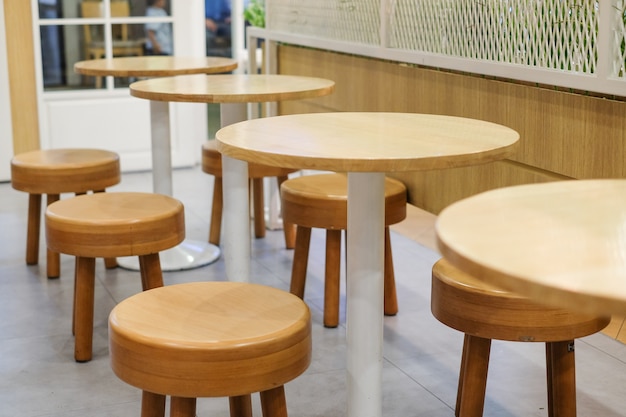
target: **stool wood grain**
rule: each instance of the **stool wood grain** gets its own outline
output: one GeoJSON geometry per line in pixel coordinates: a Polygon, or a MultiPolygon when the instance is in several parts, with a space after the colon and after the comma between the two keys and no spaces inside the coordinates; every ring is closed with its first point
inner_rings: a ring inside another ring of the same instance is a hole
{"type": "MultiPolygon", "coordinates": [[[[209,236],[209,242],[218,246],[220,242],[223,203],[222,168],[221,155],[217,149],[215,139],[204,143],[202,147],[202,171],[215,177],[214,183],[209,236]]],[[[276,177],[279,189],[283,181],[287,180],[289,174],[299,170],[248,163],[248,175],[252,184],[252,202],[254,222],[255,238],[261,238],[265,236],[264,197],[263,177],[276,177]]],[[[286,247],[293,248],[295,244],[295,225],[283,223],[286,247]]]]}
{"type": "MultiPolygon", "coordinates": [[[[121,178],[119,157],[116,153],[104,150],[94,149],[62,149],[38,150],[15,155],[11,161],[11,184],[14,189],[29,193],[26,253],[26,263],[35,266],[38,262],[42,195],[46,195],[47,205],[59,200],[62,193],[84,194],[90,191],[99,192],[119,183],[121,178]]],[[[46,266],[48,278],[56,278],[60,276],[60,261],[59,254],[48,249],[46,266]]],[[[106,259],[106,267],[116,267],[115,259],[106,259]]]]}
{"type": "MultiPolygon", "coordinates": [[[[326,229],[326,255],[324,297],[324,326],[329,327],[338,327],[339,319],[341,232],[347,228],[347,176],[343,174],[322,174],[304,176],[287,180],[281,186],[282,211],[284,220],[297,226],[295,250],[291,278],[291,292],[303,298],[306,280],[311,229],[316,228],[326,229]]],[[[399,181],[389,178],[385,179],[385,238],[384,309],[386,315],[395,315],[398,310],[389,230],[388,226],[402,221],[406,216],[406,187],[399,181]]]]}
{"type": "Polygon", "coordinates": [[[576,417],[576,396],[574,340],[600,331],[609,323],[610,319],[580,314],[537,304],[526,298],[491,286],[463,272],[441,259],[433,266],[431,309],[434,316],[443,323],[465,334],[455,415],[459,417],[482,417],[484,404],[491,339],[497,340],[546,343],[547,384],[548,390],[548,416],[553,417],[576,417]]]}
{"type": "Polygon", "coordinates": [[[299,298],[287,292],[263,285],[231,282],[196,282],[168,286],[137,294],[124,300],[115,307],[109,316],[109,334],[111,365],[114,372],[121,380],[142,390],[142,416],[164,416],[165,396],[171,396],[171,416],[195,416],[196,399],[200,397],[230,397],[231,416],[252,417],[251,393],[260,392],[263,415],[267,417],[287,417],[283,385],[306,371],[311,359],[311,328],[309,308],[299,298]]]}
{"type": "Polygon", "coordinates": [[[161,194],[143,193],[117,192],[84,195],[58,201],[48,206],[46,213],[46,238],[48,247],[57,252],[76,256],[74,315],[75,349],[75,359],[82,362],[92,359],[93,311],[94,299],[95,258],[102,257],[139,256],[139,261],[142,286],[144,290],[163,286],[162,273],[159,258],[159,252],[177,245],[184,239],[185,233],[183,204],[175,199],[161,194]]]}

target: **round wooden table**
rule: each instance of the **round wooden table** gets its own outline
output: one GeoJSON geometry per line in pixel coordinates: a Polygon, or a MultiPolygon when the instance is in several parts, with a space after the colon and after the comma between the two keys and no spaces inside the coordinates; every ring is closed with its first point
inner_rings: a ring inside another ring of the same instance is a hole
{"type": "MultiPolygon", "coordinates": [[[[231,58],[213,57],[140,56],[142,57],[122,57],[81,61],[74,64],[74,71],[80,74],[100,77],[104,76],[125,77],[156,77],[197,74],[208,74],[228,72],[237,68],[237,62],[231,58]]],[[[149,104],[151,113],[153,192],[173,196],[169,106],[167,102],[154,101],[149,104]]],[[[171,271],[188,269],[210,264],[219,258],[220,252],[218,247],[207,242],[195,241],[187,239],[175,248],[161,252],[161,263],[163,271],[171,271]]],[[[129,269],[140,270],[135,257],[119,259],[119,265],[129,269]]]]}
{"type": "Polygon", "coordinates": [[[626,315],[626,179],[605,179],[601,180],[576,180],[517,186],[489,191],[455,203],[443,210],[439,216],[436,225],[438,244],[443,256],[457,267],[491,283],[527,296],[539,302],[600,315],[626,315]]]}
{"type": "Polygon", "coordinates": [[[226,73],[237,68],[237,62],[231,58],[213,57],[188,57],[166,56],[139,56],[137,57],[120,57],[105,59],[86,60],[75,63],[74,68],[75,72],[83,75],[94,76],[137,77],[156,77],[195,74],[226,73]]]}
{"type": "MultiPolygon", "coordinates": [[[[348,417],[380,417],[382,413],[383,274],[384,212],[384,173],[449,168],[484,163],[502,159],[513,152],[520,135],[506,127],[478,120],[434,115],[395,113],[324,113],[282,116],[246,121],[223,128],[217,132],[218,147],[225,157],[275,166],[348,172],[347,285],[347,347],[348,417]]],[[[249,256],[244,249],[249,238],[249,228],[223,236],[234,242],[224,248],[228,272],[232,273],[229,263],[241,268],[235,271],[242,275],[241,264],[250,264],[249,256]]],[[[244,175],[239,174],[236,187],[225,189],[224,212],[229,222],[245,223],[247,218],[247,200],[226,199],[227,195],[247,186],[244,175]]],[[[223,180],[234,173],[225,170],[223,180]]],[[[239,168],[245,171],[245,163],[239,168]]]]}
{"type": "MultiPolygon", "coordinates": [[[[247,105],[251,103],[272,102],[319,97],[327,95],[334,91],[334,81],[311,77],[280,75],[251,75],[230,74],[226,75],[195,75],[159,78],[135,82],[130,85],[131,96],[151,100],[151,104],[174,102],[209,103],[220,103],[221,127],[249,118],[247,105]]],[[[247,171],[238,171],[235,167],[234,171],[245,176],[245,186],[240,188],[235,194],[225,193],[224,207],[235,206],[239,208],[243,203],[225,201],[231,198],[248,201],[247,171]]],[[[249,223],[246,219],[243,223],[234,223],[224,216],[224,235],[246,233],[238,229],[245,229],[249,223]]],[[[223,189],[230,189],[237,186],[238,180],[244,179],[223,174],[223,189]]],[[[169,144],[169,136],[155,137],[162,131],[154,126],[157,121],[153,121],[153,143],[169,144]]],[[[227,157],[222,159],[223,172],[233,170],[231,166],[244,163],[227,157]]],[[[249,268],[241,273],[231,271],[228,277],[234,280],[238,277],[248,277],[249,268]]],[[[226,254],[231,240],[224,239],[223,247],[226,254]]],[[[250,241],[246,245],[246,260],[250,255],[250,241]]],[[[235,262],[227,262],[227,265],[234,266],[235,262]]],[[[249,267],[248,263],[242,267],[249,267]]]]}

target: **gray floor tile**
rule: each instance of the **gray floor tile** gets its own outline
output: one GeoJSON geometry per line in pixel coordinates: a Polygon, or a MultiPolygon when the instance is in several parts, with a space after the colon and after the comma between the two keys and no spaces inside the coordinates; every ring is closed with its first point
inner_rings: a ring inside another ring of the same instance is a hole
{"type": "MultiPolygon", "coordinates": [[[[101,261],[97,263],[94,335],[94,359],[87,364],[74,363],[71,318],[73,290],[73,257],[62,256],[62,277],[53,281],[46,278],[44,245],[41,241],[40,266],[25,266],[24,258],[27,196],[11,189],[10,184],[0,184],[0,245],[0,416],[53,417],[95,416],[139,416],[140,391],[121,382],[112,372],[108,362],[107,317],[114,304],[141,291],[139,272],[122,269],[105,270],[101,261]]],[[[384,319],[383,413],[386,417],[405,416],[453,417],[463,336],[441,324],[430,314],[430,268],[440,255],[405,237],[391,233],[400,313],[384,319]]],[[[330,417],[345,415],[346,393],[345,366],[345,274],[342,270],[341,320],[338,329],[323,328],[324,232],[315,229],[313,233],[305,299],[311,308],[313,321],[313,359],[308,371],[285,387],[291,415],[303,417],[330,417]]],[[[545,361],[543,346],[506,342],[493,342],[485,412],[486,417],[513,417],[546,416],[545,361]]],[[[611,417],[626,416],[626,346],[600,334],[577,341],[578,415],[611,417]]],[[[184,202],[188,238],[205,240],[208,234],[213,179],[197,168],[174,171],[174,195],[184,202]]],[[[288,290],[294,251],[285,249],[282,231],[268,231],[266,238],[252,241],[252,281],[288,290]]],[[[186,282],[225,279],[223,258],[210,265],[189,271],[164,273],[165,285],[186,282]]],[[[152,191],[151,175],[147,173],[124,174],[122,182],[113,191],[152,191]]],[[[228,417],[228,402],[224,399],[199,399],[198,416],[228,417]]],[[[254,396],[254,404],[258,409],[258,396],[254,396]]]]}

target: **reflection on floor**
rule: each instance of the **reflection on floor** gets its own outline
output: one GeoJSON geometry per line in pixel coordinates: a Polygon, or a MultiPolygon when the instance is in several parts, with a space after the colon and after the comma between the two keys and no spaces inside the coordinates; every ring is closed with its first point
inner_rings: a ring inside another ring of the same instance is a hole
{"type": "MultiPolygon", "coordinates": [[[[27,196],[11,189],[10,184],[0,184],[0,226],[2,230],[0,264],[0,415],[28,417],[139,416],[140,391],[120,381],[112,374],[108,363],[107,332],[107,315],[117,302],[141,290],[138,273],[121,269],[105,270],[101,262],[97,263],[94,359],[87,364],[74,363],[71,318],[73,287],[73,258],[62,256],[62,278],[49,281],[45,276],[45,265],[25,266],[24,258],[27,196]]],[[[408,227],[394,227],[392,239],[400,312],[396,317],[385,317],[383,380],[384,384],[383,415],[387,417],[425,416],[434,417],[453,417],[462,339],[462,335],[436,321],[430,313],[430,268],[439,256],[432,248],[432,218],[411,216],[405,223],[418,222],[408,227]]],[[[313,361],[306,373],[285,386],[290,415],[302,417],[331,417],[345,415],[345,304],[342,308],[341,327],[327,330],[322,325],[324,234],[315,230],[312,241],[306,295],[313,317],[313,361]]],[[[547,416],[543,344],[493,342],[485,415],[489,417],[547,416]]],[[[578,415],[584,416],[622,417],[626,416],[626,346],[602,333],[577,341],[578,415]]],[[[175,196],[185,203],[187,236],[193,239],[207,239],[212,179],[198,168],[177,170],[174,177],[175,196]]],[[[252,241],[252,281],[288,290],[293,251],[285,250],[282,231],[269,231],[266,238],[252,241]]],[[[190,271],[165,273],[165,285],[183,282],[225,279],[223,259],[214,264],[190,271]]],[[[122,184],[112,190],[151,191],[151,176],[146,173],[124,174],[122,184]]],[[[228,417],[228,401],[221,399],[199,399],[198,416],[228,417]]],[[[46,259],[42,243],[40,258],[46,259]]]]}

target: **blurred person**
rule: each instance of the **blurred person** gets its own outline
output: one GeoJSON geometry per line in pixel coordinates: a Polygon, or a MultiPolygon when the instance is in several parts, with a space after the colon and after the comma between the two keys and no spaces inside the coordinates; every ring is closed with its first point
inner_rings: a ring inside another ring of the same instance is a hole
{"type": "Polygon", "coordinates": [[[230,0],[205,0],[205,11],[206,41],[207,55],[214,55],[231,56],[231,5],[230,0]]]}
{"type": "MultiPolygon", "coordinates": [[[[173,42],[171,24],[164,22],[150,22],[145,25],[146,33],[147,34],[146,51],[147,55],[173,55],[173,42]]],[[[147,4],[146,15],[148,17],[167,17],[169,13],[165,10],[167,0],[148,0],[147,4]]]]}

